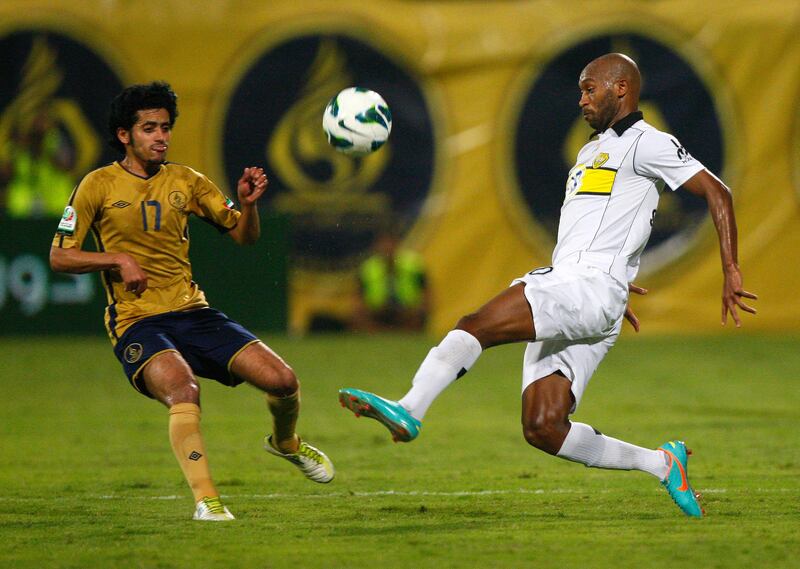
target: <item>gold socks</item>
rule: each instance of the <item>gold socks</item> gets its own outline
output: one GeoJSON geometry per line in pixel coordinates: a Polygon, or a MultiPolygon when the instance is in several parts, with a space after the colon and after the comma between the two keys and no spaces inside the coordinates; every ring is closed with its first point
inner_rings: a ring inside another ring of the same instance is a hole
{"type": "Polygon", "coordinates": [[[209,466],[200,429],[200,407],[192,403],[179,403],[172,406],[169,410],[169,431],[171,446],[180,465],[185,477],[191,488],[196,502],[205,497],[215,497],[219,495],[211,479],[209,466]]]}
{"type": "Polygon", "coordinates": [[[293,453],[297,451],[299,441],[295,433],[295,428],[299,412],[300,398],[299,390],[291,395],[284,397],[276,397],[267,393],[267,401],[269,409],[273,417],[273,435],[272,440],[276,449],[284,453],[293,453]]]}

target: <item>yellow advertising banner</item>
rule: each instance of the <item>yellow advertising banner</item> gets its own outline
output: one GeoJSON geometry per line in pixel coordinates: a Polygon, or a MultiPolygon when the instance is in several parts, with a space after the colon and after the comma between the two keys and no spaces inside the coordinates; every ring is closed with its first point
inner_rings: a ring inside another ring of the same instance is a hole
{"type": "MultiPolygon", "coordinates": [[[[194,166],[228,189],[246,164],[263,164],[271,175],[270,195],[265,206],[292,218],[291,328],[303,332],[316,314],[347,320],[356,290],[355,269],[382,228],[391,225],[425,259],[432,293],[431,332],[440,333],[506,287],[514,277],[550,262],[567,173],[589,132],[578,111],[577,75],[588,60],[613,50],[637,59],[644,77],[641,109],[649,122],[676,135],[686,149],[733,188],[739,232],[739,259],[747,289],[759,293],[758,316],[745,318],[748,330],[800,330],[800,254],[800,36],[800,3],[732,1],[515,1],[283,0],[197,3],[187,0],[126,2],[6,0],[0,7],[0,56],[5,74],[0,99],[0,172],[8,168],[12,134],[33,127],[40,107],[77,141],[69,175],[112,158],[104,148],[102,113],[121,84],[165,79],[179,94],[180,113],[169,159],[194,166]],[[362,85],[382,93],[391,108],[395,126],[387,146],[367,158],[354,160],[330,149],[321,130],[322,110],[333,95],[348,85],[362,85]]],[[[637,283],[650,289],[649,296],[632,300],[646,332],[708,331],[720,328],[722,274],[715,231],[702,203],[680,190],[663,194],[637,283]]]]}

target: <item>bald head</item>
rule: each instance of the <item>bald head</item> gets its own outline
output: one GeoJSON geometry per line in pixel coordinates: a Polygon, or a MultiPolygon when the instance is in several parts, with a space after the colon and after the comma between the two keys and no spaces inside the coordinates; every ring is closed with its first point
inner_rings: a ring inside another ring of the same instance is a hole
{"type": "Polygon", "coordinates": [[[581,75],[582,79],[585,75],[592,75],[609,85],[619,81],[623,81],[627,82],[630,95],[638,102],[641,83],[641,76],[637,65],[629,56],[619,53],[610,53],[597,58],[588,64],[584,69],[581,75]]]}
{"type": "Polygon", "coordinates": [[[641,85],[641,77],[637,64],[629,57],[620,53],[610,53],[594,59],[581,72],[579,83],[582,94],[580,103],[584,116],[594,129],[604,130],[628,114],[637,110],[641,85]]]}

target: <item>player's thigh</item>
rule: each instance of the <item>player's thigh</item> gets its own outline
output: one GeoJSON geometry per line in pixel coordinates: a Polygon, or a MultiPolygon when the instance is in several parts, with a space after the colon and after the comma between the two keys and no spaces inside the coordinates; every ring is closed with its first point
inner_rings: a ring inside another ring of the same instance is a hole
{"type": "Polygon", "coordinates": [[[524,293],[524,284],[520,283],[512,286],[502,292],[485,304],[475,312],[460,319],[456,328],[466,331],[475,336],[484,348],[502,344],[523,341],[530,341],[536,336],[530,307],[524,293]]]}
{"type": "Polygon", "coordinates": [[[179,403],[190,403],[199,404],[199,385],[190,367],[183,357],[176,351],[169,350],[156,355],[143,367],[141,374],[147,391],[151,396],[169,407],[179,403]]]}
{"type": "Polygon", "coordinates": [[[297,391],[299,383],[292,369],[281,357],[262,342],[258,341],[250,344],[239,353],[231,363],[230,368],[232,375],[266,392],[279,396],[289,395],[297,391]]]}

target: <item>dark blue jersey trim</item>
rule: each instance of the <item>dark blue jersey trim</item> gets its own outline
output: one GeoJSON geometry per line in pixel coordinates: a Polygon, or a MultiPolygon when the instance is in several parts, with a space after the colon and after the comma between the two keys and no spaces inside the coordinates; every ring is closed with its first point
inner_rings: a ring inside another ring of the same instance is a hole
{"type": "Polygon", "coordinates": [[[228,233],[232,228],[227,228],[223,226],[218,224],[207,218],[199,216],[196,217],[201,220],[210,225],[216,229],[223,234],[228,233]]]}
{"type": "Polygon", "coordinates": [[[119,340],[119,337],[116,331],[116,322],[117,318],[116,303],[113,303],[108,306],[109,322],[109,329],[112,335],[115,340],[119,340]]]}
{"type": "MultiPolygon", "coordinates": [[[[115,307],[116,303],[116,299],[114,293],[110,270],[103,270],[101,273],[101,281],[106,291],[108,302],[107,308],[109,316],[109,330],[115,340],[119,339],[116,329],[117,312],[115,307]]],[[[92,225],[91,229],[97,248],[99,252],[106,252],[99,232],[96,226],[92,225]]]]}

